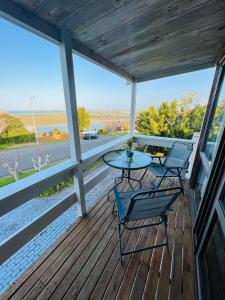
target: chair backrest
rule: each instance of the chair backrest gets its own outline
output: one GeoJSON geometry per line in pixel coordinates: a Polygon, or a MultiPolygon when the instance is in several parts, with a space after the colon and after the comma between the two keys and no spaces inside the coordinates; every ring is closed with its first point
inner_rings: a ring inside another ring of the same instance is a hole
{"type": "Polygon", "coordinates": [[[163,190],[143,192],[137,193],[125,202],[123,202],[118,193],[116,189],[114,189],[115,194],[117,202],[117,206],[120,218],[120,220],[126,222],[139,220],[157,216],[162,216],[170,208],[181,193],[181,187],[175,187],[177,188],[161,189],[163,190]]]}
{"type": "Polygon", "coordinates": [[[188,161],[191,154],[193,150],[193,146],[189,144],[180,142],[177,141],[176,143],[175,141],[167,156],[165,160],[163,165],[167,167],[175,167],[179,168],[180,167],[184,168],[184,167],[188,168],[188,161]]]}

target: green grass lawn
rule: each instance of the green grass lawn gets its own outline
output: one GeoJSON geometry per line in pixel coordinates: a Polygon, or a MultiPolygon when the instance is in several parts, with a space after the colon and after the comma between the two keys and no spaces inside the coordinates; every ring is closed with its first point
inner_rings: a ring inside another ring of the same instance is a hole
{"type": "MultiPolygon", "coordinates": [[[[0,145],[0,150],[5,150],[13,148],[19,148],[31,146],[36,145],[35,141],[34,143],[24,143],[18,144],[12,143],[8,144],[0,145]]],[[[39,144],[57,143],[64,142],[68,140],[56,140],[44,141],[39,144]]]]}
{"type": "MultiPolygon", "coordinates": [[[[2,187],[11,183],[15,182],[13,177],[11,176],[5,176],[7,177],[0,178],[0,187],[2,187]]],[[[27,177],[35,173],[35,170],[26,170],[28,171],[24,171],[20,174],[19,174],[18,178],[19,176],[19,179],[22,179],[27,177]]]]}
{"type": "MultiPolygon", "coordinates": [[[[63,189],[73,184],[73,179],[72,177],[68,177],[67,179],[52,187],[47,190],[39,195],[41,197],[48,197],[53,195],[63,189]]],[[[0,188],[7,185],[15,182],[14,178],[11,176],[6,176],[1,178],[0,179],[0,188]]],[[[86,167],[83,171],[84,173],[89,171],[94,168],[99,166],[102,164],[102,160],[100,159],[86,167]]],[[[18,177],[21,179],[25,178],[31,175],[36,173],[37,172],[33,169],[29,170],[27,170],[22,172],[18,177]]],[[[58,163],[60,162],[56,162],[50,164],[43,169],[45,169],[58,163]]]]}
{"type": "MultiPolygon", "coordinates": [[[[71,176],[64,181],[50,188],[44,192],[39,195],[41,197],[46,197],[50,196],[63,189],[66,187],[70,186],[73,182],[73,178],[71,176]]],[[[14,178],[11,176],[5,176],[7,177],[0,178],[0,188],[7,185],[15,182],[14,178]]],[[[26,170],[28,171],[24,171],[18,176],[20,180],[21,179],[25,178],[31,175],[36,173],[36,171],[34,170],[26,170]]],[[[49,164],[48,167],[50,166],[49,164]]],[[[52,163],[51,165],[53,165],[52,163]]]]}

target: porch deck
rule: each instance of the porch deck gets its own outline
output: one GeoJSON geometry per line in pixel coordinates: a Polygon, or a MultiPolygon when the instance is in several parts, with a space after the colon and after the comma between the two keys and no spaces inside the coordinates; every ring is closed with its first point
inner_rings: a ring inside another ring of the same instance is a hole
{"type": "MultiPolygon", "coordinates": [[[[193,263],[190,206],[188,195],[188,186],[186,183],[185,194],[175,203],[174,211],[170,213],[168,230],[170,251],[168,253],[165,247],[123,257],[123,266],[120,265],[119,258],[115,216],[111,214],[113,196],[108,203],[106,195],[92,208],[87,216],[76,221],[47,252],[2,295],[0,299],[80,299],[160,299],[194,299],[193,263]]],[[[128,249],[132,247],[140,247],[156,243],[161,243],[164,237],[163,226],[144,228],[140,230],[123,232],[123,245],[128,249]]],[[[142,172],[138,172],[135,176],[141,176],[142,172]]],[[[124,183],[123,190],[129,187],[124,183]]]]}

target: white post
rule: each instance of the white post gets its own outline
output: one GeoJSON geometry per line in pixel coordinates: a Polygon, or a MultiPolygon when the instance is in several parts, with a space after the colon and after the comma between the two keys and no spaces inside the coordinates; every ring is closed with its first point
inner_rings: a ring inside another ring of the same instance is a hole
{"type": "MultiPolygon", "coordinates": [[[[62,74],[63,80],[66,109],[68,126],[69,136],[69,141],[71,157],[75,162],[81,162],[81,153],[80,140],[78,119],[76,98],[74,73],[72,51],[72,46],[71,39],[69,35],[66,31],[61,31],[61,38],[60,51],[62,74]]],[[[74,184],[77,197],[77,200],[80,211],[80,215],[85,215],[86,213],[84,186],[83,173],[82,174],[81,164],[77,167],[77,171],[74,175],[74,184]]]]}
{"type": "Polygon", "coordinates": [[[189,165],[188,172],[186,174],[186,178],[189,179],[190,179],[191,174],[194,162],[197,149],[200,136],[200,132],[194,132],[192,139],[193,142],[194,140],[193,149],[193,150],[190,156],[189,161],[189,165]]]}
{"type": "Polygon", "coordinates": [[[39,144],[38,137],[38,135],[36,125],[34,114],[33,110],[32,101],[35,97],[36,96],[31,96],[33,97],[30,97],[29,101],[31,113],[32,117],[33,127],[35,135],[36,144],[39,144]]]}
{"type": "Polygon", "coordinates": [[[132,135],[134,135],[135,129],[135,121],[136,105],[136,82],[132,82],[131,100],[131,104],[130,119],[130,131],[132,135]]]}

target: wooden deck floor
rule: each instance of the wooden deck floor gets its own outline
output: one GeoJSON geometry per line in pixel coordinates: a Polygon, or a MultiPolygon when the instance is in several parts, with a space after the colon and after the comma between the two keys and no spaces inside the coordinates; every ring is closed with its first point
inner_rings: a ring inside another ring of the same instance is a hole
{"type": "MultiPolygon", "coordinates": [[[[72,225],[50,249],[0,297],[0,299],[55,299],[105,299],[109,300],[114,299],[194,299],[193,266],[192,243],[190,208],[190,202],[186,193],[175,203],[174,210],[169,216],[169,227],[168,231],[170,248],[169,253],[165,248],[161,248],[123,257],[123,267],[119,261],[115,216],[111,214],[112,202],[108,202],[105,196],[96,204],[85,218],[81,218],[72,225]]],[[[163,226],[158,226],[139,230],[123,232],[123,244],[126,249],[163,242],[164,236],[163,226]]],[[[125,183],[123,189],[128,188],[125,183]]]]}

